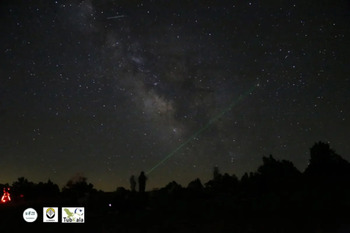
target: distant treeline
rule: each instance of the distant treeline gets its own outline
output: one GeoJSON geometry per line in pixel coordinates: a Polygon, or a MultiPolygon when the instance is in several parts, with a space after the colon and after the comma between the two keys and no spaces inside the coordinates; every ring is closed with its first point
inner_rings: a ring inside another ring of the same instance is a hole
{"type": "MultiPolygon", "coordinates": [[[[239,179],[235,175],[221,174],[218,167],[213,167],[213,178],[203,185],[199,178],[194,180],[184,187],[173,181],[164,187],[148,192],[143,192],[147,178],[140,175],[139,182],[144,183],[140,187],[140,191],[136,191],[136,179],[133,175],[130,180],[130,190],[120,187],[114,192],[105,192],[96,190],[83,176],[70,180],[61,191],[58,186],[50,181],[36,184],[22,177],[11,185],[1,185],[6,188],[10,187],[12,201],[3,205],[14,206],[33,206],[39,208],[43,206],[86,206],[91,225],[87,225],[89,230],[99,231],[104,228],[106,232],[142,232],[146,229],[150,232],[267,232],[350,232],[350,163],[337,154],[330,147],[327,143],[319,142],[314,144],[310,150],[310,161],[304,172],[300,172],[290,161],[282,160],[276,160],[272,155],[262,158],[263,164],[254,172],[245,174],[239,179]]],[[[8,212],[1,208],[4,212],[4,216],[8,216],[8,212]]]]}
{"type": "MultiPolygon", "coordinates": [[[[229,202],[232,203],[232,199],[240,200],[235,205],[235,209],[242,205],[243,209],[250,205],[250,208],[266,210],[273,210],[277,208],[307,208],[319,209],[332,208],[336,207],[340,209],[346,208],[350,208],[350,163],[337,154],[327,143],[319,142],[314,144],[310,151],[310,158],[309,163],[304,172],[300,172],[290,161],[282,160],[276,160],[272,155],[262,158],[263,164],[258,168],[256,172],[246,173],[239,179],[235,175],[221,174],[218,167],[213,167],[213,178],[203,185],[199,178],[189,183],[187,187],[183,187],[174,181],[162,188],[146,193],[149,198],[153,198],[158,196],[199,197],[204,197],[223,196],[231,199],[229,202]]],[[[97,191],[91,183],[88,183],[86,177],[76,177],[68,182],[60,191],[58,185],[49,180],[45,183],[41,182],[37,184],[29,181],[25,177],[21,177],[11,185],[6,184],[0,185],[1,190],[5,187],[10,187],[11,191],[11,196],[14,201],[28,201],[51,200],[59,197],[68,200],[75,202],[87,202],[95,195],[103,193],[102,191],[97,191]]],[[[135,192],[135,178],[133,175],[131,181],[131,191],[121,187],[116,189],[115,193],[119,198],[129,196],[135,192]]]]}

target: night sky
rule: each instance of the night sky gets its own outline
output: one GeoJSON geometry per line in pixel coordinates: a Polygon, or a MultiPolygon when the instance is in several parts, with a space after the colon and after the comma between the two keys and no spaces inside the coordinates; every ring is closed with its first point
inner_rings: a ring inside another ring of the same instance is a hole
{"type": "Polygon", "coordinates": [[[200,133],[148,175],[148,190],[163,186],[173,180],[184,185],[198,177],[205,183],[211,178],[213,166],[218,166],[221,171],[240,176],[245,172],[255,171],[262,162],[262,157],[271,154],[276,158],[290,160],[303,172],[308,163],[310,147],[318,140],[326,141],[344,158],[350,161],[350,50],[350,1],[306,1],[302,0],[280,1],[187,1],[183,0],[169,1],[29,1],[1,1],[0,74],[0,183],[11,183],[21,176],[35,182],[51,180],[62,187],[72,176],[83,175],[98,189],[113,191],[119,186],[129,187],[130,175],[150,170],[213,119],[212,124],[200,133]],[[223,117],[215,118],[223,112],[223,117]]]}

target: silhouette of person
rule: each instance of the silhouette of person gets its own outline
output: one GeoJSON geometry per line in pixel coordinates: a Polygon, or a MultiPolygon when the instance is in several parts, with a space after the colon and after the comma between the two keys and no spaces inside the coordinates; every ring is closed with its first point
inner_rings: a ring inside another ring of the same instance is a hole
{"type": "Polygon", "coordinates": [[[147,177],[145,175],[143,171],[142,171],[138,179],[139,183],[139,192],[145,192],[145,189],[147,177]]]}
{"type": "Polygon", "coordinates": [[[130,178],[130,187],[132,192],[135,192],[136,190],[136,182],[135,177],[133,174],[130,178]]]}

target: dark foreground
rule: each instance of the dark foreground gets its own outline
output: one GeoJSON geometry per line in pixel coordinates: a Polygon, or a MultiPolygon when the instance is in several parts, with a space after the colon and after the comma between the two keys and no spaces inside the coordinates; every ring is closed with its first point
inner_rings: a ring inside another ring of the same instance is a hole
{"type": "Polygon", "coordinates": [[[350,233],[350,211],[341,207],[326,209],[308,205],[302,205],[290,202],[284,206],[276,206],[276,199],[269,199],[270,203],[257,203],[253,206],[251,201],[234,200],[232,196],[218,195],[213,196],[209,193],[190,192],[184,190],[174,195],[161,195],[155,192],[142,194],[127,192],[121,196],[117,193],[98,193],[90,197],[90,200],[83,204],[68,201],[23,203],[19,204],[12,203],[0,206],[0,212],[1,232],[61,232],[65,231],[80,232],[160,232],[214,232],[249,233],[253,232],[286,233],[296,232],[301,233],[325,232],[334,233],[350,233]],[[85,224],[67,224],[61,223],[61,213],[59,213],[59,223],[43,223],[43,206],[85,206],[85,224]],[[38,213],[38,219],[33,223],[28,223],[23,220],[22,213],[28,207],[33,207],[38,213]]]}
{"type": "Polygon", "coordinates": [[[0,204],[0,232],[82,232],[155,233],[159,232],[180,233],[192,232],[207,233],[217,232],[225,233],[350,233],[350,163],[335,153],[326,143],[318,142],[310,150],[311,158],[308,166],[304,172],[298,171],[290,161],[278,161],[271,156],[263,158],[263,164],[259,167],[257,172],[243,175],[240,180],[234,175],[220,174],[216,167],[213,173],[213,179],[203,185],[199,179],[193,181],[185,188],[175,182],[171,182],[163,188],[149,192],[139,192],[118,188],[115,192],[109,193],[95,190],[92,184],[88,184],[84,178],[74,182],[68,182],[61,192],[53,182],[35,184],[23,178],[12,184],[11,188],[4,188],[4,194],[8,189],[12,194],[12,202],[0,204]],[[61,207],[85,207],[85,223],[61,224],[61,207]],[[59,223],[43,223],[43,207],[59,207],[59,223]],[[38,219],[33,223],[26,223],[22,216],[24,210],[29,207],[35,208],[38,213],[38,219]]]}

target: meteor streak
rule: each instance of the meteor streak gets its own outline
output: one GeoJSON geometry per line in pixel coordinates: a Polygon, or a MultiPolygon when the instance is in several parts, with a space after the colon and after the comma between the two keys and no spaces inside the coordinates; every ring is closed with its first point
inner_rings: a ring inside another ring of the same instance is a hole
{"type": "Polygon", "coordinates": [[[176,148],[154,166],[146,172],[146,174],[150,174],[151,173],[157,168],[169,159],[184,147],[195,138],[201,134],[224,115],[228,112],[255,89],[255,87],[259,87],[259,84],[256,84],[246,92],[238,97],[238,99],[233,102],[225,109],[217,115],[214,117],[205,125],[197,131],[185,141],[176,148]]]}
{"type": "Polygon", "coordinates": [[[113,16],[107,17],[108,20],[113,19],[118,19],[126,17],[126,15],[115,15],[117,16],[113,16]]]}

